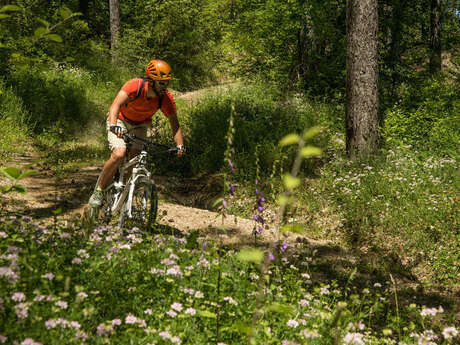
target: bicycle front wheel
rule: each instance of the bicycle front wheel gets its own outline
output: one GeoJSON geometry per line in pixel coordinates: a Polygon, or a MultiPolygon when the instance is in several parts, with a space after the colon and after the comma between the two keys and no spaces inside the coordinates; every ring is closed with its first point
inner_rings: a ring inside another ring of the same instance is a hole
{"type": "MultiPolygon", "coordinates": [[[[129,229],[136,227],[149,231],[153,228],[156,220],[158,208],[158,197],[156,188],[154,184],[140,184],[135,187],[132,199],[131,208],[129,211],[126,206],[121,215],[119,224],[121,228],[129,229]]],[[[125,202],[125,206],[129,204],[125,202]]]]}

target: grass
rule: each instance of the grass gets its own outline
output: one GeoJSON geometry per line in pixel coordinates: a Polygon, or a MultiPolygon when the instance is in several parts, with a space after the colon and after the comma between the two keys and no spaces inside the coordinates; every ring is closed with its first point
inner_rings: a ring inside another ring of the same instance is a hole
{"type": "MultiPolygon", "coordinates": [[[[460,240],[458,229],[459,210],[457,206],[459,181],[457,160],[416,151],[403,146],[392,150],[383,151],[371,160],[363,162],[351,162],[339,150],[329,151],[330,157],[316,167],[315,174],[303,176],[301,185],[296,192],[297,201],[288,208],[285,221],[291,224],[298,224],[307,236],[314,239],[332,241],[357,252],[364,257],[372,253],[373,259],[366,264],[371,272],[376,266],[386,267],[388,272],[397,267],[426,286],[455,293],[459,283],[459,258],[458,244],[460,240]]],[[[248,183],[237,185],[236,194],[231,203],[232,212],[251,218],[256,196],[254,184],[248,183]]],[[[281,180],[276,176],[263,182],[259,188],[263,191],[269,202],[266,214],[267,221],[274,221],[278,210],[274,200],[281,190],[281,180]]]]}

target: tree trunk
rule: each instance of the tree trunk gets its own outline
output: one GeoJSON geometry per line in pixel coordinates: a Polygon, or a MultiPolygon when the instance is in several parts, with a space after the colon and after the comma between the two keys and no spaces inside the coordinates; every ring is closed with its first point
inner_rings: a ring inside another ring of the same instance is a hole
{"type": "Polygon", "coordinates": [[[431,0],[430,25],[430,73],[435,74],[441,70],[441,0],[431,0]]]}
{"type": "Polygon", "coordinates": [[[114,63],[117,59],[118,42],[120,30],[120,11],[119,0],[109,0],[110,10],[110,19],[111,41],[111,48],[112,60],[114,63]]]}
{"type": "Polygon", "coordinates": [[[78,2],[78,6],[79,10],[82,14],[85,19],[87,20],[88,18],[89,4],[89,0],[79,0],[78,2]]]}
{"type": "Polygon", "coordinates": [[[347,53],[346,112],[347,152],[351,158],[364,157],[374,152],[378,147],[378,76],[377,49],[378,15],[377,0],[347,0],[347,53]]]}
{"type": "Polygon", "coordinates": [[[397,68],[400,63],[402,49],[401,49],[403,25],[402,26],[404,9],[407,5],[405,0],[393,0],[391,23],[391,40],[389,52],[389,60],[388,64],[391,71],[391,80],[392,86],[390,92],[391,99],[395,97],[396,88],[400,81],[400,75],[397,68]]]}

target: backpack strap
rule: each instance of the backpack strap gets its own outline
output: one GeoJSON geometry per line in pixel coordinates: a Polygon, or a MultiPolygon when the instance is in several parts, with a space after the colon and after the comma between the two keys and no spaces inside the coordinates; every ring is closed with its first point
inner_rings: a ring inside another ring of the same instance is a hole
{"type": "MultiPolygon", "coordinates": [[[[127,101],[131,102],[135,100],[139,97],[142,92],[143,89],[146,82],[150,80],[150,79],[144,76],[145,77],[139,77],[138,85],[138,89],[136,94],[133,98],[129,98],[129,100],[127,101]],[[142,83],[141,81],[142,78],[142,83]]],[[[163,95],[161,95],[157,97],[159,97],[158,108],[159,109],[161,110],[163,99],[163,95]]],[[[127,106],[127,104],[124,105],[127,106]]]]}
{"type": "Polygon", "coordinates": [[[161,110],[163,100],[163,96],[162,94],[158,96],[159,98],[158,105],[158,109],[161,110]]]}
{"type": "Polygon", "coordinates": [[[146,82],[147,81],[150,79],[146,77],[140,77],[138,83],[138,89],[136,94],[133,98],[129,98],[130,103],[131,102],[137,99],[140,95],[143,89],[146,82]],[[142,79],[142,83],[141,81],[140,79],[142,79]]]}

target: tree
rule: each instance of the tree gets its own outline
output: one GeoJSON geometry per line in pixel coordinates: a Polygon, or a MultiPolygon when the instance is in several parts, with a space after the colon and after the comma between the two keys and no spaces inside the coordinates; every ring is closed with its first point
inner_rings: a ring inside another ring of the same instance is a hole
{"type": "Polygon", "coordinates": [[[347,49],[346,116],[347,151],[352,158],[368,155],[376,150],[378,146],[378,74],[377,51],[378,15],[377,0],[347,0],[347,49]]]}
{"type": "Polygon", "coordinates": [[[441,0],[431,0],[430,23],[430,73],[433,74],[441,70],[441,0]]]}
{"type": "Polygon", "coordinates": [[[89,0],[79,0],[78,3],[78,8],[79,10],[82,14],[86,20],[88,20],[89,2],[89,0]]]}
{"type": "Polygon", "coordinates": [[[116,61],[117,57],[118,42],[120,34],[120,5],[119,0],[110,0],[110,21],[111,41],[111,45],[112,61],[116,61]]]}

